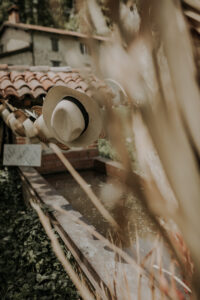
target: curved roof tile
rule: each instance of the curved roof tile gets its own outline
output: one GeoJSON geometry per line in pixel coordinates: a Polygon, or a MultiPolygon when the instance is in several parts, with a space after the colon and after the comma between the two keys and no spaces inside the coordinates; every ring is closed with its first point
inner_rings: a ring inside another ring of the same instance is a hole
{"type": "Polygon", "coordinates": [[[1,81],[0,86],[1,89],[4,90],[8,87],[12,87],[13,85],[11,81],[7,78],[5,78],[5,79],[1,81]]]}
{"type": "Polygon", "coordinates": [[[41,84],[38,80],[34,79],[33,79],[29,82],[28,86],[34,91],[35,89],[41,87],[39,88],[43,88],[41,84]]]}
{"type": "Polygon", "coordinates": [[[6,88],[2,90],[3,94],[3,97],[6,98],[10,96],[13,96],[18,97],[18,94],[15,88],[11,86],[10,86],[6,87],[6,88]]]}
{"type": "Polygon", "coordinates": [[[33,92],[34,99],[35,98],[41,97],[46,95],[46,93],[43,88],[39,87],[37,87],[33,92]]]}
{"type": "Polygon", "coordinates": [[[68,67],[55,67],[57,68],[35,66],[31,67],[26,66],[22,68],[22,66],[14,66],[0,65],[0,97],[7,98],[11,96],[16,98],[17,100],[21,100],[27,98],[37,99],[41,98],[46,95],[47,92],[51,87],[60,85],[69,87],[80,91],[89,93],[90,89],[89,85],[91,80],[94,84],[96,80],[95,76],[89,76],[86,82],[77,69],[72,69],[68,67]]]}
{"type": "Polygon", "coordinates": [[[32,92],[31,90],[28,86],[24,86],[22,87],[18,90],[17,91],[17,96],[18,94],[17,98],[20,99],[20,100],[25,98],[25,96],[29,95],[29,97],[31,96],[32,98],[32,92]]]}
{"type": "Polygon", "coordinates": [[[18,80],[14,81],[13,85],[16,90],[18,90],[25,86],[27,87],[27,83],[22,79],[21,78],[18,80]]]}
{"type": "Polygon", "coordinates": [[[52,87],[54,84],[52,83],[53,82],[48,79],[47,79],[43,81],[42,84],[43,87],[45,91],[49,91],[47,90],[52,87]]]}
{"type": "Polygon", "coordinates": [[[20,72],[16,71],[11,71],[10,74],[10,79],[13,83],[15,80],[22,79],[23,79],[23,76],[20,72]]]}

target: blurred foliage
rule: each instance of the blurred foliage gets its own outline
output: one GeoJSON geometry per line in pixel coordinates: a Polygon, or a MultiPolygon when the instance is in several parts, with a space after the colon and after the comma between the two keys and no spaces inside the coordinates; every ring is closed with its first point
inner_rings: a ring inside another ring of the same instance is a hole
{"type": "MultiPolygon", "coordinates": [[[[32,0],[34,1],[26,0],[0,0],[0,26],[3,22],[8,20],[8,9],[14,4],[18,5],[20,17],[20,22],[30,24],[34,24],[44,26],[59,28],[75,31],[79,31],[79,12],[75,4],[77,2],[74,0],[32,0]]],[[[110,18],[110,10],[107,4],[108,0],[97,0],[100,5],[107,24],[109,27],[113,24],[110,18]]],[[[131,1],[139,6],[138,3],[142,0],[119,0],[122,2],[126,3],[131,1]]]]}
{"type": "Polygon", "coordinates": [[[108,140],[104,139],[99,139],[98,142],[98,147],[100,155],[100,156],[114,160],[117,160],[117,154],[113,148],[112,148],[111,144],[108,140]]]}
{"type": "Polygon", "coordinates": [[[72,22],[73,16],[71,16],[73,5],[73,0],[32,0],[34,1],[26,0],[0,0],[0,24],[1,24],[8,19],[8,10],[11,6],[11,5],[15,4],[19,7],[20,19],[22,23],[32,24],[36,24],[44,26],[63,28],[67,28],[68,24],[73,31],[77,29],[76,23],[73,27],[74,20],[72,22]]]}
{"type": "MultiPolygon", "coordinates": [[[[98,142],[98,148],[100,156],[116,161],[120,161],[119,156],[118,156],[116,151],[112,146],[109,140],[105,139],[99,139],[98,142]]],[[[138,164],[135,157],[135,152],[134,143],[131,141],[126,141],[126,146],[132,163],[132,167],[134,171],[138,170],[138,164]]]]}
{"type": "MultiPolygon", "coordinates": [[[[0,218],[0,238],[1,242],[0,253],[0,299],[10,299],[14,300],[35,299],[45,300],[56,299],[79,299],[79,296],[73,284],[52,251],[50,243],[41,225],[35,212],[30,208],[26,207],[22,199],[21,186],[19,177],[15,169],[0,169],[0,187],[1,195],[0,218]]],[[[70,252],[65,251],[66,256],[73,262],[70,252]]]]}
{"type": "MultiPolygon", "coordinates": [[[[67,29],[67,30],[78,31],[79,29],[79,20],[78,13],[77,9],[75,5],[76,1],[74,0],[32,0],[34,1],[26,0],[0,0],[0,25],[8,19],[8,9],[15,3],[19,8],[20,22],[30,24],[34,24],[51,27],[67,29]]],[[[105,17],[107,25],[111,27],[112,23],[110,17],[110,13],[109,9],[107,5],[107,0],[100,0],[98,1],[101,6],[102,11],[105,17]]],[[[141,0],[131,0],[134,3],[138,4],[141,0]]],[[[122,0],[120,1],[126,3],[131,1],[129,0],[122,0]]]]}
{"type": "MultiPolygon", "coordinates": [[[[110,8],[108,6],[108,0],[97,0],[98,2],[101,6],[102,11],[104,16],[105,16],[106,22],[109,27],[112,26],[112,22],[110,17],[111,13],[110,8]]],[[[127,5],[131,3],[132,4],[136,4],[136,5],[138,9],[140,8],[140,4],[142,0],[120,0],[120,2],[125,4],[127,5]]]]}

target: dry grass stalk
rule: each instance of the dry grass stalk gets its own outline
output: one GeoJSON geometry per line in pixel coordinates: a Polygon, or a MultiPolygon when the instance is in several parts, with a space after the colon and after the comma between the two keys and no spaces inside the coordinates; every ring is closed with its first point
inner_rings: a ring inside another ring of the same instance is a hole
{"type": "MultiPolygon", "coordinates": [[[[113,19],[118,27],[115,41],[100,53],[98,63],[105,74],[117,80],[123,85],[132,105],[133,112],[136,105],[141,112],[144,120],[157,151],[164,170],[177,201],[175,212],[163,194],[158,183],[148,168],[149,180],[145,187],[147,204],[154,200],[153,214],[159,214],[163,211],[166,217],[173,217],[174,221],[178,224],[191,251],[196,268],[196,273],[194,277],[194,282],[198,291],[198,281],[200,268],[198,255],[200,247],[199,242],[199,221],[198,214],[200,210],[199,197],[200,193],[199,174],[191,143],[196,152],[199,152],[200,138],[199,130],[200,126],[199,118],[200,112],[199,91],[196,81],[196,74],[192,51],[191,43],[178,1],[150,1],[144,6],[149,5],[154,14],[154,19],[164,47],[166,63],[164,75],[160,66],[158,55],[159,44],[154,43],[159,39],[152,38],[151,30],[154,24],[146,8],[144,14],[142,35],[132,43],[128,42],[128,49],[121,44],[120,27],[120,21],[118,17],[113,19]],[[108,60],[112,56],[112,65],[108,60]],[[164,209],[167,204],[168,210],[164,209]]],[[[108,113],[107,126],[112,143],[120,155],[121,160],[126,169],[130,171],[130,161],[127,154],[124,150],[122,129],[118,117],[115,117],[108,104],[107,109],[108,113]],[[117,131],[117,136],[113,133],[117,131]]],[[[189,1],[193,6],[197,5],[197,1],[189,1]]],[[[118,11],[114,16],[118,16],[118,11]]]]}
{"type": "Polygon", "coordinates": [[[90,233],[98,239],[102,241],[106,246],[110,248],[116,253],[119,255],[120,259],[124,259],[127,263],[131,265],[134,269],[135,270],[142,272],[143,272],[143,268],[142,270],[138,264],[137,264],[133,258],[132,258],[125,252],[120,248],[113,243],[115,242],[111,242],[96,231],[93,227],[88,225],[75,216],[73,215],[69,212],[63,209],[56,205],[51,205],[52,208],[66,215],[67,216],[69,216],[74,219],[74,221],[83,226],[87,229],[89,233],[90,233]]]}
{"type": "Polygon", "coordinates": [[[83,298],[83,299],[88,300],[94,300],[94,298],[84,283],[79,278],[71,266],[69,262],[66,258],[56,237],[51,227],[49,218],[44,214],[39,205],[31,200],[30,203],[37,213],[39,217],[40,221],[44,228],[47,234],[51,241],[52,245],[52,247],[59,261],[60,261],[64,268],[67,273],[68,274],[83,298]]]}
{"type": "Polygon", "coordinates": [[[49,143],[50,148],[51,148],[60,159],[67,169],[79,184],[88,196],[92,202],[96,207],[102,215],[116,230],[120,231],[120,229],[118,225],[111,215],[110,214],[101,203],[99,199],[97,197],[93,192],[92,190],[85,181],[73,167],[70,163],[68,159],[63,155],[58,146],[52,143],[49,143]]]}
{"type": "MultiPolygon", "coordinates": [[[[107,0],[107,4],[111,11],[111,19],[115,22],[112,41],[97,52],[91,49],[94,55],[93,64],[93,70],[98,70],[98,75],[102,78],[111,77],[122,85],[128,97],[129,109],[132,115],[130,119],[126,121],[126,126],[131,128],[130,138],[134,138],[138,129],[145,127],[147,135],[139,145],[136,140],[136,147],[141,167],[147,178],[140,178],[132,172],[131,161],[125,142],[124,126],[120,117],[113,111],[112,98],[107,95],[105,90],[100,96],[106,99],[102,102],[107,114],[106,122],[107,132],[110,139],[119,156],[121,161],[127,172],[126,178],[121,178],[135,193],[148,209],[153,220],[157,224],[157,215],[163,215],[167,218],[171,217],[178,225],[191,252],[195,267],[195,272],[193,278],[193,283],[198,300],[200,296],[199,280],[200,276],[200,262],[199,258],[200,240],[199,212],[200,208],[199,196],[200,192],[200,185],[199,168],[196,162],[196,153],[200,154],[200,95],[198,86],[196,82],[196,68],[194,63],[190,38],[181,10],[179,0],[156,1],[152,0],[144,1],[142,8],[142,26],[140,34],[136,39],[135,34],[130,36],[120,17],[120,6],[119,1],[107,0]],[[161,167],[166,175],[166,183],[172,191],[173,196],[166,195],[163,191],[151,168],[143,150],[147,145],[147,149],[155,147],[159,157],[161,167]],[[135,126],[138,116],[141,120],[136,130],[135,126]],[[152,37],[152,32],[155,34],[159,33],[159,38],[152,37]],[[162,58],[165,62],[163,67],[161,63],[162,58]],[[140,191],[142,185],[145,192],[140,191]],[[156,30],[153,29],[156,23],[156,30]],[[148,14],[153,11],[153,15],[148,14]]],[[[170,297],[176,299],[177,295],[175,281],[179,282],[187,291],[192,292],[180,279],[175,277],[174,271],[170,272],[162,268],[161,253],[156,253],[159,258],[158,266],[154,264],[155,256],[155,251],[151,250],[144,260],[151,258],[151,268],[160,270],[161,288],[164,297],[168,293],[170,297]],[[171,276],[171,291],[164,278],[164,273],[171,276]]],[[[115,228],[120,229],[117,223],[99,201],[87,184],[73,168],[55,144],[49,144],[101,213],[115,228]]],[[[85,31],[90,35],[93,31],[93,26],[97,29],[101,23],[104,30],[105,23],[99,7],[91,1],[86,2],[79,2],[83,9],[85,25],[85,31]]],[[[99,235],[93,232],[96,236],[107,244],[132,266],[137,269],[139,274],[138,288],[139,292],[141,288],[141,275],[145,274],[144,270],[137,265],[124,251],[99,235]]],[[[200,10],[199,0],[183,0],[196,9],[200,10]]],[[[152,269],[151,275],[152,300],[155,298],[154,287],[155,276],[152,269]]],[[[95,47],[94,43],[87,41],[91,47],[95,47]]],[[[137,244],[137,252],[139,252],[139,244],[137,244]]],[[[88,226],[88,231],[92,229],[88,226]]]]}
{"type": "MultiPolygon", "coordinates": [[[[55,210],[60,212],[71,218],[75,221],[82,226],[84,226],[88,231],[90,233],[98,239],[102,241],[105,245],[111,249],[117,254],[119,255],[119,261],[123,259],[125,261],[136,270],[139,278],[138,289],[138,299],[140,299],[139,294],[140,296],[141,286],[141,277],[143,276],[147,276],[150,280],[152,292],[152,299],[154,299],[155,293],[155,288],[158,284],[155,277],[154,276],[153,269],[158,269],[161,273],[163,272],[171,276],[173,276],[173,279],[181,285],[189,292],[191,292],[190,288],[179,278],[166,270],[163,269],[161,265],[162,261],[162,257],[161,252],[157,249],[159,249],[160,238],[158,236],[154,243],[153,248],[143,259],[140,264],[139,264],[125,252],[121,248],[117,247],[114,243],[105,238],[100,234],[91,226],[88,225],[82,221],[77,217],[73,215],[69,212],[63,209],[56,205],[51,205],[51,207],[55,210]],[[155,265],[155,251],[157,250],[159,254],[157,257],[159,256],[159,261],[158,265],[155,265]],[[146,261],[150,258],[151,258],[150,266],[147,270],[145,266],[146,261]]],[[[169,292],[169,297],[171,294],[171,292],[169,292]]],[[[126,276],[125,273],[124,276],[126,276]]],[[[173,297],[170,298],[173,299],[173,297]]]]}
{"type": "Polygon", "coordinates": [[[174,220],[179,226],[190,250],[196,267],[193,281],[198,294],[199,294],[199,287],[198,283],[200,274],[199,249],[200,249],[199,238],[200,237],[198,211],[200,210],[199,197],[200,193],[199,184],[199,173],[194,154],[193,149],[198,153],[200,140],[199,131],[199,125],[200,102],[199,89],[196,82],[195,73],[195,69],[190,41],[184,20],[179,5],[171,1],[159,3],[157,17],[163,42],[172,83],[171,89],[174,91],[175,98],[178,108],[172,111],[163,104],[162,99],[154,112],[150,106],[144,107],[143,115],[155,144],[169,180],[178,200],[179,206],[178,214],[174,215],[174,220]],[[167,27],[169,21],[169,16],[174,21],[167,27]],[[175,36],[178,38],[175,42],[175,36]],[[189,103],[188,99],[192,100],[189,103]]]}

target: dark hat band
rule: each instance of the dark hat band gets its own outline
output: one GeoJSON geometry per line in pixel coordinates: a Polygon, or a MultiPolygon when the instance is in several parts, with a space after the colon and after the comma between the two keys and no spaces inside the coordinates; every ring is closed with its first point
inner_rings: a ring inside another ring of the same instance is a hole
{"type": "Polygon", "coordinates": [[[75,98],[70,96],[66,96],[68,97],[64,97],[63,100],[66,100],[71,102],[77,105],[81,112],[83,116],[85,124],[85,126],[83,130],[80,135],[80,136],[87,130],[89,123],[89,116],[85,108],[81,102],[75,98]]]}

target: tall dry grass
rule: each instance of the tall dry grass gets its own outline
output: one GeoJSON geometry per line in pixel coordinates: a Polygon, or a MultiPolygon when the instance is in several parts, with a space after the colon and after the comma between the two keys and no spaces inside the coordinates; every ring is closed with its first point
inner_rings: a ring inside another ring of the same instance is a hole
{"type": "MultiPolygon", "coordinates": [[[[100,105],[103,111],[105,126],[104,130],[125,170],[120,179],[123,192],[131,191],[139,200],[159,232],[159,236],[152,245],[152,249],[141,259],[138,235],[136,231],[136,261],[126,254],[120,246],[106,239],[94,231],[92,233],[109,246],[116,254],[133,268],[138,277],[137,298],[142,300],[142,279],[144,275],[148,280],[152,299],[157,299],[158,293],[160,299],[186,299],[186,294],[193,299],[200,299],[200,260],[199,256],[200,244],[200,223],[199,219],[200,205],[200,187],[199,166],[200,144],[200,98],[193,44],[187,22],[184,16],[180,1],[176,0],[159,1],[153,0],[140,1],[140,17],[133,1],[128,1],[126,5],[117,0],[104,0],[112,25],[112,30],[108,28],[101,8],[98,1],[77,1],[80,18],[80,22],[84,27],[84,31],[89,36],[95,33],[106,35],[110,37],[110,41],[101,45],[93,39],[88,38],[88,46],[90,48],[92,72],[108,84],[92,86],[92,96],[100,105]],[[163,265],[163,252],[162,248],[163,240],[167,242],[173,253],[168,271],[163,265]],[[175,271],[177,262],[182,271],[182,278],[178,277],[175,271]],[[133,164],[130,152],[134,152],[137,164],[133,164]],[[177,288],[177,282],[184,289],[185,293],[180,292],[177,288]],[[166,280],[166,273],[171,280],[166,280]],[[114,85],[110,85],[111,80],[114,85]]],[[[81,178],[54,144],[49,144],[52,148],[106,219],[113,225],[124,243],[123,234],[127,229],[128,218],[124,220],[115,220],[107,211],[93,192],[81,178]],[[119,223],[124,225],[119,230],[119,223]]],[[[52,242],[55,251],[58,257],[85,299],[94,299],[92,295],[72,271],[65,259],[52,232],[49,221],[43,214],[38,205],[31,203],[38,215],[52,242]]],[[[121,273],[123,279],[121,283],[121,294],[124,300],[132,297],[125,271],[121,269],[116,271],[116,277],[111,284],[110,293],[112,299],[118,299],[117,286],[117,272],[121,273]]],[[[186,3],[199,13],[199,5],[197,0],[187,0],[186,3]]],[[[123,203],[120,197],[113,205],[123,207],[123,203]]],[[[86,224],[82,223],[87,229],[92,230],[86,224]]],[[[105,291],[103,299],[108,299],[105,291]]],[[[97,294],[96,299],[103,298],[97,294]]],[[[85,70],[84,77],[88,78],[85,70]]]]}
{"type": "MultiPolygon", "coordinates": [[[[199,161],[200,139],[200,101],[199,86],[197,80],[197,71],[192,40],[180,1],[176,0],[160,1],[149,0],[140,2],[141,19],[137,19],[137,14],[130,16],[121,12],[126,9],[120,1],[106,0],[105,4],[110,12],[113,25],[110,34],[110,42],[99,47],[98,52],[94,41],[90,40],[88,42],[92,56],[92,67],[97,76],[103,79],[110,78],[118,82],[125,92],[123,96],[130,116],[123,122],[120,117],[113,108],[114,96],[104,87],[96,92],[94,86],[94,98],[101,103],[105,111],[105,130],[127,173],[122,180],[138,197],[147,208],[150,216],[170,245],[179,260],[186,280],[193,286],[193,297],[200,298],[200,262],[199,255],[200,243],[199,220],[200,202],[199,161]],[[134,140],[137,156],[138,168],[142,176],[133,170],[131,160],[125,142],[127,138],[134,140]],[[181,233],[178,239],[173,239],[173,230],[168,225],[171,219],[181,233]],[[162,223],[167,224],[167,233],[163,228],[162,223]],[[133,18],[134,22],[128,21],[133,18]]],[[[86,31],[89,35],[99,29],[105,20],[98,3],[94,4],[87,0],[84,9],[88,15],[86,31]]],[[[195,9],[199,14],[199,6],[198,1],[185,1],[195,9]]]]}

